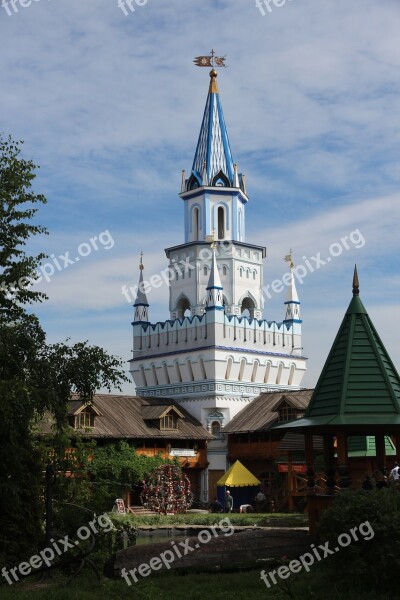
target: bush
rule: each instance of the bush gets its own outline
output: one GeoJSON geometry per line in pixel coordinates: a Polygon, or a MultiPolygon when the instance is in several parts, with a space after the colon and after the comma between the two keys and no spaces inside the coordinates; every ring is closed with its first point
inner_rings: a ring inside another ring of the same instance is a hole
{"type": "Polygon", "coordinates": [[[368,522],[373,531],[373,537],[368,541],[358,532],[359,541],[353,541],[348,547],[342,547],[324,563],[324,568],[335,573],[335,577],[339,577],[344,584],[358,585],[366,590],[372,587],[381,591],[390,590],[398,586],[397,570],[400,564],[400,496],[394,488],[369,491],[360,490],[342,492],[335,499],[331,507],[324,512],[318,526],[318,534],[322,541],[330,541],[329,547],[333,549],[338,545],[337,540],[341,533],[350,533],[351,528],[358,528],[363,523],[368,522]]]}

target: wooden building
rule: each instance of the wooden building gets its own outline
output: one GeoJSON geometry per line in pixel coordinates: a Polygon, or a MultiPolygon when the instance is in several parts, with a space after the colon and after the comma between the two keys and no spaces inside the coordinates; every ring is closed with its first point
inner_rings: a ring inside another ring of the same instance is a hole
{"type": "MultiPolygon", "coordinates": [[[[200,498],[201,478],[206,476],[208,463],[207,458],[207,442],[214,438],[193,416],[172,400],[121,395],[96,394],[90,404],[85,404],[76,397],[72,398],[68,408],[68,422],[78,435],[86,439],[94,439],[99,444],[124,440],[130,443],[137,453],[148,456],[154,456],[158,454],[165,458],[177,458],[190,481],[195,498],[200,498]]],[[[40,430],[42,434],[51,433],[51,419],[47,419],[41,423],[40,430]]],[[[133,490],[125,500],[129,504],[139,504],[133,490]]]]}
{"type": "MultiPolygon", "coordinates": [[[[272,427],[277,424],[299,419],[303,416],[310,400],[313,390],[306,389],[298,391],[282,391],[266,393],[260,395],[237,415],[232,420],[222,431],[228,435],[228,456],[230,464],[239,459],[261,482],[262,490],[275,508],[280,510],[287,509],[292,510],[300,498],[304,498],[307,494],[304,443],[302,436],[291,434],[280,439],[272,434],[272,427]]],[[[315,439],[315,454],[322,453],[322,441],[315,439]]]]}

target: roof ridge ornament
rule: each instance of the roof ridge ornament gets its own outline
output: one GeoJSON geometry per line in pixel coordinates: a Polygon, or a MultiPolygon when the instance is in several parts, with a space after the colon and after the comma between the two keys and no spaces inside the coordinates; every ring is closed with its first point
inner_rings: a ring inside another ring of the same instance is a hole
{"type": "Polygon", "coordinates": [[[353,279],[353,294],[354,296],[358,296],[359,294],[359,281],[358,276],[357,265],[355,265],[353,279]]]}
{"type": "Polygon", "coordinates": [[[284,259],[283,260],[289,264],[290,269],[292,269],[294,268],[293,257],[293,252],[291,248],[289,251],[289,254],[285,255],[284,259]]]}
{"type": "MultiPolygon", "coordinates": [[[[214,70],[215,68],[228,67],[225,63],[226,59],[226,55],[222,57],[216,56],[214,50],[210,51],[210,56],[206,55],[202,56],[197,56],[193,61],[196,66],[203,67],[212,67],[214,70]]],[[[214,76],[216,77],[216,72],[214,76]]],[[[210,76],[212,76],[211,73],[211,71],[210,76]]]]}

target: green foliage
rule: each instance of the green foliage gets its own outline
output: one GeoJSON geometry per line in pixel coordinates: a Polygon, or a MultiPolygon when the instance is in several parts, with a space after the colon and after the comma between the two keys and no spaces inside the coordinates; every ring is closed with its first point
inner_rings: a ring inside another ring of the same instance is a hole
{"type": "Polygon", "coordinates": [[[45,466],[40,460],[40,450],[36,441],[34,425],[47,411],[56,417],[54,447],[66,449],[64,430],[66,424],[67,402],[74,391],[86,402],[90,401],[96,389],[118,387],[126,379],[121,360],[110,356],[100,348],[90,346],[85,342],[70,346],[64,343],[47,346],[45,333],[36,317],[26,312],[26,305],[45,299],[45,295],[30,288],[44,254],[34,256],[27,254],[26,247],[33,236],[47,234],[46,229],[35,223],[36,204],[45,204],[46,198],[31,191],[37,165],[20,157],[21,143],[0,136],[0,440],[0,560],[2,564],[12,565],[27,558],[37,550],[42,537],[43,495],[42,473],[45,466]]]}
{"type": "Polygon", "coordinates": [[[31,290],[29,285],[35,278],[36,270],[45,255],[30,256],[25,251],[24,247],[32,236],[47,234],[46,229],[32,222],[38,210],[33,206],[38,203],[46,203],[45,196],[32,192],[32,184],[36,176],[35,171],[38,167],[31,161],[24,160],[20,156],[22,142],[14,142],[11,137],[5,140],[0,133],[0,322],[9,321],[22,316],[24,312],[21,305],[43,300],[47,297],[42,293],[31,290]]]}
{"type": "Polygon", "coordinates": [[[52,462],[57,473],[54,483],[54,525],[62,532],[73,534],[79,526],[87,523],[93,513],[100,514],[111,510],[117,498],[122,497],[125,492],[140,484],[144,478],[158,466],[172,463],[160,456],[149,457],[138,454],[133,447],[124,441],[98,446],[95,441],[85,441],[81,439],[70,440],[67,435],[63,438],[51,436],[42,442],[43,463],[52,462]],[[66,453],[65,448],[70,448],[66,453]]]}
{"type": "MultiPolygon", "coordinates": [[[[375,536],[368,542],[358,533],[360,541],[351,543],[348,547],[343,548],[324,562],[324,568],[333,573],[339,574],[343,583],[356,581],[364,590],[372,587],[383,591],[398,587],[397,573],[400,562],[400,494],[393,488],[370,491],[359,490],[343,492],[336,497],[331,507],[324,512],[320,521],[318,531],[319,535],[324,542],[329,540],[331,548],[337,546],[338,536],[343,533],[349,533],[352,528],[358,528],[362,523],[369,522],[375,536]]],[[[365,526],[365,532],[369,528],[365,526]]]]}

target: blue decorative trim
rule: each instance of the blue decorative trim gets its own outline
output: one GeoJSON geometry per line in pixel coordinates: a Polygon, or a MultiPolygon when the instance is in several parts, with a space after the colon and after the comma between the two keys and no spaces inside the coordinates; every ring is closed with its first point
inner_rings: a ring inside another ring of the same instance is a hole
{"type": "Polygon", "coordinates": [[[143,303],[138,303],[134,302],[136,303],[132,306],[136,307],[141,306],[145,307],[149,307],[149,306],[148,302],[147,304],[143,303]]]}
{"type": "Polygon", "coordinates": [[[301,320],[293,319],[287,319],[289,320],[284,320],[283,322],[284,324],[291,323],[296,323],[300,324],[304,321],[301,320]]]}
{"type": "Polygon", "coordinates": [[[217,306],[209,306],[211,307],[206,307],[206,311],[216,310],[220,310],[224,311],[225,309],[225,307],[217,306]]]}
{"type": "Polygon", "coordinates": [[[209,286],[211,287],[207,287],[206,290],[211,290],[213,289],[222,290],[225,288],[218,286],[209,286]]]}
{"type": "Polygon", "coordinates": [[[291,301],[287,301],[283,303],[286,305],[291,304],[295,304],[299,305],[302,304],[298,301],[293,301],[293,300],[291,301]]]}
{"type": "Polygon", "coordinates": [[[229,141],[228,138],[227,131],[222,110],[222,106],[220,100],[219,93],[217,96],[217,108],[224,149],[225,157],[230,181],[233,182],[233,159],[231,154],[229,141]]]}
{"type": "Polygon", "coordinates": [[[252,354],[259,354],[265,356],[272,356],[285,358],[300,359],[307,360],[307,356],[302,356],[290,354],[276,353],[258,350],[220,346],[210,345],[206,346],[198,347],[188,349],[180,350],[170,352],[144,356],[137,358],[130,359],[128,362],[141,362],[165,356],[173,356],[179,354],[187,354],[190,352],[195,352],[197,353],[201,351],[211,349],[252,354]]]}

